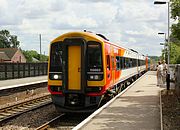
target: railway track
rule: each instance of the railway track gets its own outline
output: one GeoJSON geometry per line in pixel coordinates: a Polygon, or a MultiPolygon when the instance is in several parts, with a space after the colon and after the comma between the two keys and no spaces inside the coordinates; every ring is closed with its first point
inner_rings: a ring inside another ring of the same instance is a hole
{"type": "Polygon", "coordinates": [[[2,108],[0,108],[0,122],[2,122],[13,117],[26,112],[31,110],[36,109],[38,108],[49,104],[52,103],[51,99],[49,94],[47,95],[46,95],[33,99],[26,101],[21,102],[16,104],[14,104],[10,106],[2,108]]]}
{"type": "Polygon", "coordinates": [[[52,123],[53,123],[60,118],[65,115],[64,113],[56,117],[42,125],[35,129],[38,130],[47,130],[52,123]]]}
{"type": "Polygon", "coordinates": [[[61,113],[63,114],[61,114],[58,116],[49,121],[35,129],[38,130],[50,130],[54,129],[63,130],[71,130],[81,122],[87,118],[90,114],[79,114],[81,115],[73,113],[69,114],[61,113]]]}

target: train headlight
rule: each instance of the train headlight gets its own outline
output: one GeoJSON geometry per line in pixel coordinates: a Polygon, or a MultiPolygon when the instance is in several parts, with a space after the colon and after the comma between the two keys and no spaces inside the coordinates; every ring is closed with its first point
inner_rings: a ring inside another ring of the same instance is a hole
{"type": "Polygon", "coordinates": [[[52,77],[55,79],[58,79],[59,76],[56,74],[52,77]]]}
{"type": "Polygon", "coordinates": [[[94,78],[94,76],[92,75],[90,75],[90,79],[93,80],[94,78]]]}
{"type": "Polygon", "coordinates": [[[49,79],[54,80],[62,80],[62,74],[60,73],[50,73],[49,75],[49,79]]]}
{"type": "Polygon", "coordinates": [[[103,75],[89,75],[88,78],[88,80],[98,80],[99,81],[103,79],[103,75]]]}

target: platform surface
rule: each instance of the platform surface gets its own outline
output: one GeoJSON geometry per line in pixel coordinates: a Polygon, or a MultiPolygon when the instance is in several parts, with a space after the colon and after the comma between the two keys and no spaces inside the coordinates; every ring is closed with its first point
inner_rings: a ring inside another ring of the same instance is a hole
{"type": "Polygon", "coordinates": [[[29,77],[17,79],[4,80],[0,80],[0,90],[7,88],[15,87],[22,86],[26,84],[32,84],[40,82],[44,82],[47,81],[47,75],[45,76],[43,76],[29,77]]]}
{"type": "Polygon", "coordinates": [[[130,88],[123,94],[119,97],[107,107],[100,112],[100,113],[95,116],[88,122],[79,129],[83,130],[160,130],[160,106],[159,108],[160,100],[159,93],[161,88],[157,87],[156,84],[157,84],[156,73],[155,71],[149,71],[139,80],[130,88]]]}

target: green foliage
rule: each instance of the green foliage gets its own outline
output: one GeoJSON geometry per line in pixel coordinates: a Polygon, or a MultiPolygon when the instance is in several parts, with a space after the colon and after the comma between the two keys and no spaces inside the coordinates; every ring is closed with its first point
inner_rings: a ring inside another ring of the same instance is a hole
{"type": "Polygon", "coordinates": [[[25,51],[23,50],[22,52],[24,55],[27,61],[28,62],[32,62],[33,60],[32,61],[32,56],[27,52],[29,51],[25,51]]]}
{"type": "Polygon", "coordinates": [[[170,63],[173,64],[180,64],[180,43],[171,43],[171,48],[170,59],[170,63]]]}
{"type": "Polygon", "coordinates": [[[180,0],[170,0],[171,2],[171,17],[174,19],[178,19],[179,16],[180,18],[180,0]]]}
{"type": "Polygon", "coordinates": [[[28,51],[23,51],[23,53],[25,56],[27,60],[27,62],[44,62],[48,61],[48,56],[44,55],[41,55],[36,52],[37,51],[31,50],[30,51],[26,50],[28,51]]]}
{"type": "Polygon", "coordinates": [[[20,44],[21,43],[17,40],[17,36],[13,35],[10,35],[10,32],[7,30],[1,30],[0,33],[0,48],[18,48],[20,44]]]}
{"type": "Polygon", "coordinates": [[[180,0],[171,0],[171,18],[174,18],[172,19],[177,20],[177,24],[173,24],[171,28],[171,33],[172,31],[170,38],[171,41],[177,43],[180,41],[180,0]]]}
{"type": "Polygon", "coordinates": [[[160,58],[161,57],[155,56],[148,56],[150,59],[156,62],[158,62],[160,58]]]}
{"type": "Polygon", "coordinates": [[[180,41],[180,22],[176,23],[178,24],[173,24],[171,28],[172,34],[171,32],[171,37],[172,41],[171,39],[172,43],[173,41],[177,42],[175,41],[180,41]]]}
{"type": "Polygon", "coordinates": [[[171,18],[174,18],[172,19],[177,20],[177,24],[173,24],[171,27],[171,32],[170,39],[171,43],[170,56],[170,63],[173,64],[180,64],[180,0],[170,0],[171,6],[171,18]]]}

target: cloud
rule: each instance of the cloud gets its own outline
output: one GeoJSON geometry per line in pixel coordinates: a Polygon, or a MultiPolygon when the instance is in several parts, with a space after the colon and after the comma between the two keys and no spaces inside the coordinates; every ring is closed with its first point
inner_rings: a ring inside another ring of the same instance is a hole
{"type": "Polygon", "coordinates": [[[166,32],[167,28],[167,13],[166,7],[162,6],[154,6],[152,0],[130,0],[126,1],[112,0],[67,0],[12,0],[0,0],[0,30],[5,29],[9,30],[12,34],[17,35],[20,41],[22,49],[34,49],[39,51],[39,34],[42,34],[42,42],[44,51],[48,52],[48,45],[53,39],[62,34],[71,31],[78,31],[86,29],[92,31],[96,33],[100,33],[104,34],[107,38],[116,43],[120,45],[127,46],[150,55],[160,55],[161,51],[161,46],[158,45],[162,38],[158,38],[157,33],[160,32],[166,32]]]}

